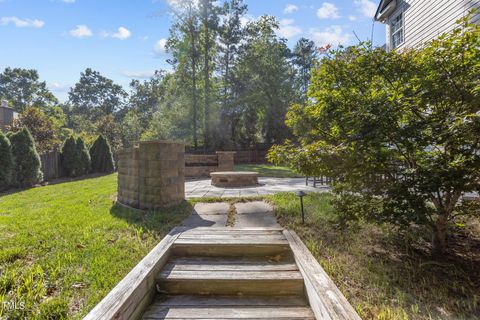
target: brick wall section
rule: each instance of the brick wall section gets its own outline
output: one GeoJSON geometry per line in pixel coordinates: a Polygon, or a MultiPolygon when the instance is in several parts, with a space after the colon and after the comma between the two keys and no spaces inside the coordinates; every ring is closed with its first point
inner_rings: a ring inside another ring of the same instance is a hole
{"type": "Polygon", "coordinates": [[[234,162],[235,152],[216,152],[216,153],[218,157],[218,171],[233,171],[234,169],[234,162]]]}
{"type": "Polygon", "coordinates": [[[234,160],[236,152],[216,152],[216,155],[186,155],[185,160],[185,176],[193,178],[194,177],[209,177],[211,172],[232,171],[234,170],[234,160]]]}
{"type": "Polygon", "coordinates": [[[128,205],[135,208],[148,210],[165,207],[177,204],[185,199],[185,149],[184,144],[164,141],[156,141],[152,142],[141,142],[138,147],[119,152],[118,157],[118,201],[123,204],[128,205]]]}

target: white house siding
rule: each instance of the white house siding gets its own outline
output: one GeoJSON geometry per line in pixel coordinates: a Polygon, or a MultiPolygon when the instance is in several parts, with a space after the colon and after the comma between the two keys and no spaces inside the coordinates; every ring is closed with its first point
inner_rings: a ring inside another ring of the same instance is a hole
{"type": "Polygon", "coordinates": [[[400,12],[404,12],[404,43],[397,48],[420,46],[446,32],[453,30],[456,25],[457,20],[467,15],[470,10],[476,8],[478,9],[472,19],[473,23],[480,23],[480,0],[397,0],[397,8],[388,18],[386,22],[387,26],[387,48],[391,49],[391,43],[390,26],[392,19],[396,17],[400,12]]]}

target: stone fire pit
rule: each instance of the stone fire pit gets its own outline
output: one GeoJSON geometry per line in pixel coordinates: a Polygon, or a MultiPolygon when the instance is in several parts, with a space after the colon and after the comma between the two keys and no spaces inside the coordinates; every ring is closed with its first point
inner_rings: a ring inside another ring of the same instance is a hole
{"type": "Polygon", "coordinates": [[[258,172],[214,172],[210,174],[211,176],[211,185],[222,188],[234,188],[243,187],[258,186],[258,172]]]}

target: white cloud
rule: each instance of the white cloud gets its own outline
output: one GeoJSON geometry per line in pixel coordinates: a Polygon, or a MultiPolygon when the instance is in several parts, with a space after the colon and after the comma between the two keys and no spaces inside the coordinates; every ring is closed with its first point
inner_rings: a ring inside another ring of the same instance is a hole
{"type": "Polygon", "coordinates": [[[318,9],[317,14],[318,18],[323,19],[336,19],[340,18],[339,11],[339,9],[333,4],[328,2],[324,2],[320,8],[318,9]]]}
{"type": "Polygon", "coordinates": [[[375,14],[377,9],[377,5],[373,2],[369,0],[355,0],[355,4],[358,8],[358,9],[364,16],[369,18],[373,18],[375,14]]]}
{"type": "Polygon", "coordinates": [[[255,17],[253,15],[247,14],[241,17],[240,18],[240,22],[242,26],[243,27],[244,27],[249,23],[255,20],[255,17]]]}
{"type": "Polygon", "coordinates": [[[60,0],[63,2],[68,4],[72,4],[76,2],[76,0],[60,0]]]}
{"type": "Polygon", "coordinates": [[[52,83],[48,83],[48,88],[53,91],[58,92],[66,92],[70,89],[70,85],[63,84],[58,82],[54,82],[52,83]]]}
{"type": "Polygon", "coordinates": [[[280,37],[286,38],[288,39],[296,36],[301,33],[302,33],[302,29],[294,24],[296,22],[292,19],[282,19],[284,20],[280,20],[280,27],[277,32],[280,37]]]}
{"type": "Polygon", "coordinates": [[[17,17],[4,17],[0,18],[0,25],[7,25],[12,24],[16,27],[22,28],[26,27],[41,28],[45,25],[44,21],[36,19],[21,19],[17,17]]]}
{"type": "Polygon", "coordinates": [[[118,39],[123,40],[125,40],[131,37],[131,32],[127,29],[125,27],[121,26],[122,27],[119,27],[117,32],[113,33],[103,32],[102,35],[104,37],[109,37],[118,39]]]}
{"type": "Polygon", "coordinates": [[[85,25],[77,25],[76,28],[69,31],[70,36],[77,38],[85,38],[93,36],[93,34],[91,30],[85,25]]]}
{"type": "Polygon", "coordinates": [[[356,21],[357,19],[357,17],[352,15],[349,15],[348,17],[349,21],[356,21]]]}
{"type": "Polygon", "coordinates": [[[129,78],[148,79],[154,76],[155,75],[155,71],[124,71],[122,74],[125,76],[129,78]]]}
{"type": "Polygon", "coordinates": [[[296,11],[298,11],[299,7],[293,4],[287,4],[284,10],[284,14],[290,14],[296,11]]]}
{"type": "MultiPolygon", "coordinates": [[[[180,7],[183,1],[184,0],[166,0],[166,2],[169,6],[174,7],[180,7]]],[[[194,0],[194,4],[198,6],[199,0],[194,0]]]]}
{"type": "Polygon", "coordinates": [[[166,50],[167,39],[163,38],[156,43],[154,47],[154,51],[155,53],[161,55],[159,54],[163,54],[167,51],[166,50]]]}
{"type": "Polygon", "coordinates": [[[335,25],[325,29],[321,31],[317,29],[310,29],[310,35],[311,39],[315,42],[317,46],[321,47],[329,44],[335,46],[341,45],[345,45],[349,43],[351,38],[351,35],[343,32],[342,27],[335,25]]]}

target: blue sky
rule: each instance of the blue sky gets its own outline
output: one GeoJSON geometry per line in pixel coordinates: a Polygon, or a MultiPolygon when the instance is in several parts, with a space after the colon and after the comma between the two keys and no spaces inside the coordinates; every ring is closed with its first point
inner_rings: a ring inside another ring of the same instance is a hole
{"type": "MultiPolygon", "coordinates": [[[[132,78],[140,79],[148,77],[155,70],[169,67],[166,63],[167,55],[164,51],[163,45],[169,33],[170,20],[168,10],[177,0],[0,0],[0,69],[7,67],[33,68],[38,70],[42,80],[47,81],[49,87],[60,100],[66,99],[69,87],[76,83],[81,72],[89,66],[127,88],[132,78]]],[[[353,31],[363,40],[370,39],[372,32],[372,17],[379,0],[246,0],[249,10],[247,20],[266,14],[277,16],[281,24],[279,35],[288,39],[290,47],[302,36],[316,41],[318,46],[341,43],[347,45],[357,41],[353,31]]],[[[374,23],[373,41],[375,45],[383,45],[385,30],[383,25],[374,23]]]]}

